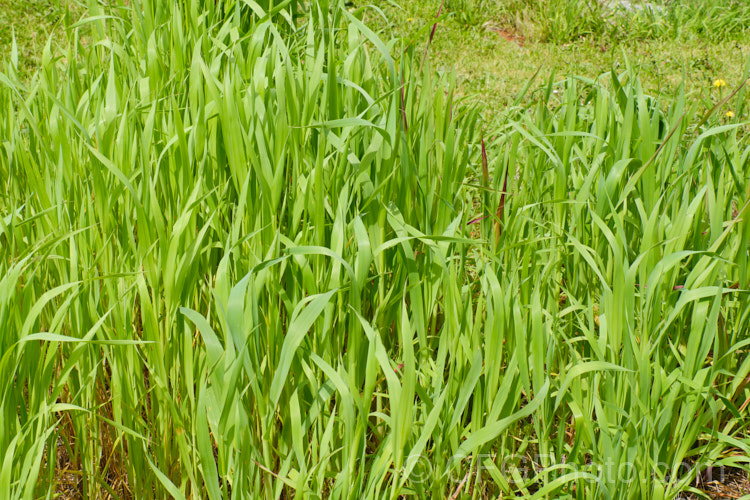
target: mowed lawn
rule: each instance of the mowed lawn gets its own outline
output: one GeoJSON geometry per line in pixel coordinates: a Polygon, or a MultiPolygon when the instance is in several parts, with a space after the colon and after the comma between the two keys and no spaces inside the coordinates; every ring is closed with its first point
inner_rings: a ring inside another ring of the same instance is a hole
{"type": "Polygon", "coordinates": [[[634,19],[618,18],[610,10],[592,11],[593,2],[541,0],[525,2],[516,0],[484,1],[479,0],[371,2],[357,0],[354,4],[366,10],[366,18],[390,36],[405,38],[410,42],[413,35],[420,44],[440,11],[442,16],[431,47],[432,60],[438,69],[455,72],[462,93],[478,98],[490,113],[499,113],[511,103],[536,73],[538,83],[554,72],[559,79],[571,74],[591,79],[607,73],[613,67],[631,67],[651,95],[673,96],[681,85],[694,100],[708,90],[717,77],[738,85],[745,76],[750,50],[750,39],[746,34],[748,23],[748,8],[740,2],[667,2],[672,5],[707,5],[704,11],[711,11],[711,5],[723,7],[715,19],[685,12],[683,21],[696,24],[669,26],[667,21],[659,22],[642,13],[634,19]]]}
{"type": "Polygon", "coordinates": [[[750,183],[747,81],[750,68],[750,6],[738,1],[436,0],[425,1],[119,0],[0,1],[0,498],[224,499],[267,498],[523,498],[628,499],[743,498],[750,496],[750,183]]]}

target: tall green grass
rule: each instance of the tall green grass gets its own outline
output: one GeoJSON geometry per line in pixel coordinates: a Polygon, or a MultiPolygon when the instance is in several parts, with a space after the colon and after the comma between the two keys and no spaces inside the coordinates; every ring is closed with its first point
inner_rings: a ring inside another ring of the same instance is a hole
{"type": "MultiPolygon", "coordinates": [[[[294,18],[289,3],[130,0],[103,7],[91,1],[89,15],[69,31],[67,46],[46,47],[41,68],[29,82],[17,76],[17,58],[10,56],[0,80],[0,331],[0,490],[4,498],[40,498],[71,491],[84,498],[369,498],[521,495],[534,498],[678,498],[707,466],[745,467],[750,450],[746,414],[748,362],[748,149],[741,124],[723,123],[680,95],[667,105],[643,94],[637,83],[615,73],[606,81],[570,80],[541,89],[536,108],[511,110],[513,121],[483,133],[478,111],[454,100],[451,77],[437,78],[420,51],[380,38],[337,2],[317,2],[294,18]]],[[[741,117],[742,90],[728,102],[741,117]]]]}
{"type": "Polygon", "coordinates": [[[667,106],[643,94],[637,82],[621,82],[622,75],[612,74],[607,84],[571,78],[561,86],[548,85],[536,108],[523,113],[498,140],[501,153],[497,159],[494,189],[509,172],[510,205],[505,207],[504,228],[493,260],[501,271],[500,289],[520,291],[519,303],[529,309],[530,321],[525,322],[509,348],[529,360],[525,391],[543,383],[541,374],[556,374],[553,393],[533,420],[543,467],[561,467],[556,476],[541,475],[544,492],[559,494],[564,482],[577,483],[576,493],[582,497],[673,498],[696,481],[696,474],[709,463],[736,465],[747,461],[746,396],[741,395],[750,366],[746,356],[747,334],[748,178],[742,124],[730,123],[709,128],[702,126],[705,111],[680,95],[667,106]],[[598,484],[576,477],[589,462],[598,484]]]}

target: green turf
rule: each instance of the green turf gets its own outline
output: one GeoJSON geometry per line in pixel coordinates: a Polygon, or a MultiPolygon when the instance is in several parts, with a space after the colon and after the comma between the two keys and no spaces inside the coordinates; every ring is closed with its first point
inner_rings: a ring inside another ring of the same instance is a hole
{"type": "Polygon", "coordinates": [[[56,39],[60,41],[61,31],[65,25],[71,23],[76,20],[75,16],[82,12],[81,6],[71,0],[0,0],[0,50],[6,57],[11,53],[14,36],[16,41],[20,68],[25,74],[30,74],[39,66],[43,49],[51,35],[55,35],[56,39]]]}
{"type": "MultiPolygon", "coordinates": [[[[604,33],[584,34],[562,43],[550,43],[541,38],[535,22],[518,20],[509,13],[509,2],[484,2],[468,15],[460,10],[462,1],[444,3],[431,50],[433,62],[440,69],[456,72],[461,92],[482,102],[488,110],[500,110],[512,102],[528,81],[540,69],[538,83],[554,72],[560,77],[575,75],[594,78],[616,66],[623,67],[629,63],[638,74],[648,92],[655,95],[673,95],[680,85],[684,85],[688,95],[694,98],[709,90],[713,81],[719,77],[736,86],[743,80],[750,51],[750,36],[737,35],[727,40],[711,41],[697,33],[688,32],[678,39],[668,35],[646,37],[623,33],[617,36],[604,33]]],[[[377,7],[367,11],[367,19],[383,30],[384,35],[407,38],[416,33],[424,33],[435,21],[442,2],[438,0],[414,2],[398,2],[357,0],[356,5],[377,7]]],[[[416,43],[423,43],[424,36],[418,34],[416,43]]]]}

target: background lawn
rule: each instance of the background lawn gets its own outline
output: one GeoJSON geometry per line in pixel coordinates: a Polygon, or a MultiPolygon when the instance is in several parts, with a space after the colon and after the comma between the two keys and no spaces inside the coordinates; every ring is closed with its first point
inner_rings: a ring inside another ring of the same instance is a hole
{"type": "MultiPolygon", "coordinates": [[[[417,44],[424,40],[424,29],[433,23],[442,3],[444,19],[439,24],[431,51],[435,66],[446,71],[455,70],[461,91],[480,100],[489,112],[496,112],[511,103],[530,78],[540,69],[538,80],[546,79],[552,71],[559,76],[572,75],[594,78],[616,66],[630,65],[650,94],[672,96],[682,84],[693,100],[709,89],[714,79],[719,78],[736,84],[742,80],[750,53],[750,39],[746,34],[749,8],[740,2],[702,2],[726,7],[721,16],[731,16],[745,27],[726,26],[719,20],[689,18],[693,23],[704,22],[705,26],[679,26],[661,33],[648,19],[637,18],[628,23],[616,18],[584,26],[573,25],[552,40],[546,30],[548,24],[561,25],[542,6],[547,3],[551,12],[556,5],[571,9],[570,18],[606,17],[607,13],[591,14],[581,1],[506,1],[456,0],[442,2],[438,0],[392,2],[387,1],[369,2],[356,0],[356,6],[375,6],[367,12],[367,19],[390,35],[409,39],[413,33],[417,44]]],[[[692,2],[670,2],[687,5],[692,2]]]]}
{"type": "MultiPolygon", "coordinates": [[[[425,34],[435,21],[442,4],[442,16],[430,51],[434,68],[444,71],[455,71],[460,93],[481,102],[486,113],[497,113],[510,104],[539,69],[537,82],[546,79],[553,71],[557,76],[574,75],[592,78],[629,63],[648,92],[654,95],[672,95],[684,84],[688,96],[696,99],[708,90],[715,79],[720,78],[737,85],[744,77],[750,51],[750,37],[747,32],[750,15],[750,8],[738,1],[721,2],[699,1],[691,3],[722,6],[721,19],[717,21],[684,14],[692,22],[705,24],[697,27],[680,25],[662,34],[646,19],[638,18],[630,25],[614,17],[604,26],[570,26],[555,39],[545,29],[555,21],[542,9],[543,1],[498,0],[494,1],[479,0],[369,1],[355,0],[347,5],[366,8],[364,19],[382,32],[385,38],[393,37],[424,46],[425,34]],[[727,27],[724,17],[734,22],[727,27]]],[[[38,65],[44,46],[51,34],[58,34],[81,16],[85,9],[85,2],[66,0],[0,0],[0,50],[9,54],[14,29],[23,70],[29,72],[38,65]]],[[[559,5],[568,6],[579,17],[593,16],[581,2],[558,0],[559,5]]],[[[554,10],[555,2],[550,0],[548,10],[554,10]]]]}

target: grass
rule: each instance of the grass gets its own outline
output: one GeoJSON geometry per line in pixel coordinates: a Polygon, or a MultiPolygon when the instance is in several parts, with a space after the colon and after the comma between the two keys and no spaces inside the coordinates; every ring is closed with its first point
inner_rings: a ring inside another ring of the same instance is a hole
{"type": "Polygon", "coordinates": [[[22,74],[30,74],[40,65],[41,61],[40,57],[44,47],[52,34],[56,34],[56,41],[60,41],[60,26],[70,24],[81,11],[81,6],[72,1],[54,0],[0,0],[0,50],[6,55],[10,53],[15,39],[20,64],[19,69],[22,74]]]}
{"type": "MultiPolygon", "coordinates": [[[[733,37],[711,40],[692,29],[660,36],[641,34],[636,30],[622,34],[581,32],[573,29],[557,43],[548,43],[540,23],[546,18],[538,11],[532,19],[519,18],[523,2],[479,2],[465,0],[445,3],[438,29],[431,48],[436,67],[445,71],[455,71],[460,94],[471,97],[491,113],[496,113],[513,102],[529,80],[541,69],[539,84],[552,70],[561,75],[582,75],[593,78],[616,66],[623,68],[628,64],[637,72],[646,91],[653,95],[673,96],[682,84],[690,98],[696,98],[709,89],[714,79],[721,78],[736,85],[742,80],[750,49],[747,37],[735,31],[733,37]]],[[[383,30],[383,37],[416,37],[415,43],[423,43],[424,33],[434,22],[441,4],[440,0],[420,2],[400,2],[396,5],[386,0],[372,2],[356,1],[359,7],[374,4],[383,14],[369,8],[366,19],[383,30]]],[[[571,17],[579,17],[589,9],[580,7],[571,17]]],[[[632,27],[632,23],[617,22],[617,27],[632,27]]],[[[565,1],[568,6],[578,3],[565,1]]]]}
{"type": "Polygon", "coordinates": [[[0,488],[4,498],[490,498],[675,498],[705,494],[700,486],[722,472],[748,470],[750,384],[748,277],[750,198],[744,69],[727,85],[652,93],[638,65],[623,64],[600,76],[540,77],[489,116],[481,102],[464,99],[471,86],[442,71],[440,35],[429,48],[438,62],[423,58],[430,23],[409,44],[387,37],[369,10],[320,1],[295,20],[284,3],[131,0],[89,4],[85,16],[42,52],[38,72],[5,57],[0,82],[0,331],[0,488]]]}

